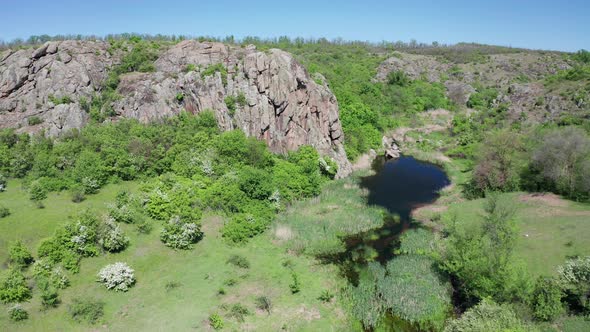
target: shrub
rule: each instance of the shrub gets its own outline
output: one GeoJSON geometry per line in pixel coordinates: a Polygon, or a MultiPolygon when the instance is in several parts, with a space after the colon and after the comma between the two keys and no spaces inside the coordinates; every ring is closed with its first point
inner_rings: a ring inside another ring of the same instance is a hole
{"type": "Polygon", "coordinates": [[[539,320],[546,321],[552,321],[565,311],[561,302],[561,300],[564,295],[560,286],[554,279],[541,277],[537,281],[534,291],[533,291],[531,303],[534,317],[539,320]]]}
{"type": "Polygon", "coordinates": [[[29,190],[29,197],[31,201],[35,202],[38,206],[38,207],[42,207],[41,202],[43,200],[47,198],[47,192],[45,188],[43,187],[39,181],[35,181],[31,183],[29,190]]]}
{"type": "Polygon", "coordinates": [[[192,244],[198,241],[203,236],[199,225],[190,222],[188,223],[181,221],[180,217],[176,216],[171,219],[165,224],[160,236],[161,241],[167,246],[176,249],[188,249],[192,248],[192,244]]]}
{"type": "Polygon", "coordinates": [[[294,272],[292,272],[291,277],[292,277],[292,281],[289,285],[289,288],[292,294],[295,294],[300,292],[301,288],[301,286],[298,275],[294,272]]]}
{"type": "Polygon", "coordinates": [[[236,321],[240,322],[244,322],[244,317],[251,314],[250,310],[246,307],[241,304],[237,303],[231,306],[230,311],[228,315],[233,318],[237,320],[236,321]]]}
{"type": "Polygon", "coordinates": [[[531,330],[516,316],[512,307],[506,305],[499,305],[490,300],[484,299],[477,305],[468,310],[458,319],[448,321],[444,331],[449,332],[487,331],[505,331],[523,332],[531,330]]]}
{"type": "Polygon", "coordinates": [[[224,327],[224,323],[222,318],[219,314],[215,313],[209,316],[209,323],[212,328],[216,330],[219,330],[223,328],[224,327]]]}
{"type": "Polygon", "coordinates": [[[129,267],[126,263],[119,262],[106,266],[99,271],[98,276],[98,281],[104,284],[106,288],[110,290],[113,289],[116,291],[121,291],[126,292],[135,282],[134,270],[129,267]]]}
{"type": "Polygon", "coordinates": [[[100,231],[98,243],[106,250],[110,252],[117,252],[121,251],[125,249],[129,243],[129,238],[125,236],[119,225],[118,225],[111,221],[107,220],[100,231]]]}
{"type": "Polygon", "coordinates": [[[95,324],[104,314],[104,302],[92,299],[80,298],[75,298],[70,306],[69,304],[68,311],[73,320],[80,322],[83,321],[87,322],[91,324],[95,324]]]}
{"type": "Polygon", "coordinates": [[[246,269],[250,268],[250,264],[246,257],[239,255],[232,255],[228,258],[227,263],[231,264],[237,267],[246,269]]]}
{"type": "Polygon", "coordinates": [[[80,188],[73,188],[71,194],[72,196],[71,201],[75,203],[79,203],[85,200],[86,198],[84,191],[80,188]]]}
{"type": "Polygon", "coordinates": [[[152,224],[147,220],[143,220],[143,221],[137,223],[136,229],[138,233],[143,234],[150,234],[153,228],[152,224]]]}
{"type": "Polygon", "coordinates": [[[0,300],[4,303],[8,303],[21,302],[30,299],[32,295],[31,291],[28,287],[24,276],[20,270],[14,268],[5,272],[0,280],[0,300]]]}
{"type": "Polygon", "coordinates": [[[260,296],[255,299],[255,301],[256,307],[261,310],[265,311],[270,315],[271,310],[272,306],[272,303],[270,298],[266,296],[260,296]]]}
{"type": "Polygon", "coordinates": [[[42,123],[43,121],[40,117],[36,116],[32,116],[27,119],[29,125],[32,126],[37,125],[42,123]]]}
{"type": "Polygon", "coordinates": [[[403,87],[408,85],[411,81],[409,77],[402,71],[391,71],[387,76],[387,83],[390,85],[395,85],[403,87]]]}
{"type": "Polygon", "coordinates": [[[135,214],[133,210],[127,205],[115,205],[111,204],[108,208],[108,214],[113,220],[117,222],[121,222],[129,224],[134,222],[135,214]]]}
{"type": "Polygon", "coordinates": [[[334,294],[328,290],[323,290],[318,299],[319,300],[326,303],[331,302],[334,297],[334,294]]]}
{"type": "Polygon", "coordinates": [[[11,320],[16,321],[20,321],[28,319],[28,312],[19,304],[15,304],[8,309],[8,313],[11,320]]]}
{"type": "Polygon", "coordinates": [[[18,267],[25,267],[29,265],[34,261],[33,257],[31,253],[28,249],[21,241],[16,241],[9,249],[9,261],[13,264],[18,267]]]}
{"type": "Polygon", "coordinates": [[[203,78],[214,75],[217,72],[221,73],[220,74],[223,86],[227,86],[227,75],[228,73],[226,68],[220,63],[216,63],[218,64],[213,64],[208,66],[201,74],[202,78],[203,78]]]}
{"type": "Polygon", "coordinates": [[[585,309],[585,310],[590,311],[590,256],[586,256],[568,260],[563,266],[558,267],[558,276],[560,284],[563,286],[569,302],[571,306],[585,309]]]}
{"type": "Polygon", "coordinates": [[[233,96],[228,96],[224,98],[224,102],[228,110],[229,115],[232,117],[235,115],[236,109],[236,98],[233,96]]]}
{"type": "Polygon", "coordinates": [[[247,104],[247,100],[245,94],[242,92],[240,92],[237,97],[236,101],[237,103],[240,107],[245,107],[247,104]]]}
{"type": "Polygon", "coordinates": [[[174,281],[170,281],[165,284],[165,288],[167,292],[171,291],[183,285],[179,282],[174,281]]]}
{"type": "Polygon", "coordinates": [[[189,72],[196,71],[197,68],[195,64],[187,64],[185,68],[184,67],[184,72],[189,72]]]}
{"type": "Polygon", "coordinates": [[[6,217],[10,215],[10,211],[7,207],[1,206],[0,207],[0,219],[6,217]]]}
{"type": "MultiPolygon", "coordinates": [[[[0,172],[0,193],[6,191],[7,186],[7,182],[6,177],[2,174],[0,172]]],[[[1,158],[0,160],[0,161],[1,162],[1,158]]],[[[2,164],[0,163],[0,165],[2,164]]],[[[1,157],[1,154],[0,156],[1,157]]]]}
{"type": "Polygon", "coordinates": [[[50,280],[43,276],[38,278],[37,279],[37,284],[41,292],[41,301],[42,305],[46,308],[50,308],[55,307],[60,303],[59,299],[57,289],[58,288],[54,287],[50,280]]]}

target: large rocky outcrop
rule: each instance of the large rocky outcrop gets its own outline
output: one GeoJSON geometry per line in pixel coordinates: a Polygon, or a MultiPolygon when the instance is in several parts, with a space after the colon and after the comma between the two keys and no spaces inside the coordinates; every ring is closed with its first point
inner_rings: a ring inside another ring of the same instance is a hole
{"type": "MultiPolygon", "coordinates": [[[[175,45],[162,54],[155,63],[156,71],[152,73],[132,73],[121,76],[118,93],[123,97],[113,105],[118,117],[136,118],[144,122],[153,121],[179,113],[183,109],[195,114],[208,109],[215,111],[220,127],[224,130],[239,128],[249,135],[265,140],[273,152],[281,153],[295,149],[302,145],[312,145],[323,155],[327,155],[335,159],[339,166],[338,176],[345,176],[352,171],[343,147],[343,135],[336,98],[326,85],[320,85],[310,78],[305,69],[286,52],[275,49],[263,52],[252,46],[242,48],[213,43],[188,40],[175,45]],[[223,70],[212,71],[210,66],[223,65],[223,70]]],[[[116,64],[118,59],[107,52],[108,44],[101,42],[86,42],[66,41],[47,43],[38,49],[9,52],[0,56],[0,127],[20,127],[24,131],[37,131],[45,127],[49,135],[55,135],[72,128],[79,128],[89,121],[86,112],[81,109],[79,101],[82,96],[88,97],[98,90],[111,65],[116,64]],[[27,125],[27,118],[39,115],[45,122],[33,127],[27,125]],[[73,99],[73,103],[56,105],[51,101],[63,95],[73,99]]]]}
{"type": "Polygon", "coordinates": [[[38,131],[40,127],[46,128],[49,135],[56,135],[63,131],[73,128],[79,128],[87,122],[88,116],[81,109],[78,103],[59,104],[56,100],[66,96],[77,100],[82,96],[89,97],[94,93],[106,77],[109,68],[113,63],[113,59],[107,51],[108,43],[101,42],[61,41],[63,42],[49,42],[37,49],[26,49],[15,51],[7,51],[0,56],[0,128],[7,127],[22,127],[22,131],[38,131]],[[33,116],[38,116],[44,120],[43,124],[33,127],[27,127],[27,119],[33,116]]]}
{"type": "Polygon", "coordinates": [[[557,118],[562,112],[575,112],[581,107],[559,93],[545,89],[541,81],[545,77],[556,73],[560,70],[571,68],[567,61],[560,54],[548,52],[526,52],[507,54],[496,54],[484,57],[478,62],[454,64],[447,61],[442,61],[434,56],[395,52],[391,57],[382,62],[375,77],[375,81],[386,81],[388,74],[395,71],[402,71],[412,79],[425,79],[431,82],[443,82],[447,90],[447,94],[456,104],[465,106],[471,94],[476,92],[475,86],[495,87],[499,93],[496,103],[507,103],[509,116],[513,121],[521,121],[542,122],[557,118]]]}

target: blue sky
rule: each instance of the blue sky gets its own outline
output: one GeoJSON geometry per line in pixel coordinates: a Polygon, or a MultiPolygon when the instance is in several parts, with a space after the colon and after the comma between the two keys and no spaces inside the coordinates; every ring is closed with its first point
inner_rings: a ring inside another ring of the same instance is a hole
{"type": "Polygon", "coordinates": [[[5,41],[41,34],[91,34],[100,35],[125,32],[222,36],[231,35],[241,37],[249,35],[263,37],[289,36],[339,38],[350,40],[390,41],[415,39],[422,42],[453,43],[463,41],[542,49],[573,51],[583,48],[590,49],[590,0],[569,0],[565,1],[531,0],[464,1],[408,0],[404,1],[346,0],[231,1],[227,0],[203,1],[170,0],[166,1],[114,0],[92,1],[0,0],[0,39],[5,41]]]}

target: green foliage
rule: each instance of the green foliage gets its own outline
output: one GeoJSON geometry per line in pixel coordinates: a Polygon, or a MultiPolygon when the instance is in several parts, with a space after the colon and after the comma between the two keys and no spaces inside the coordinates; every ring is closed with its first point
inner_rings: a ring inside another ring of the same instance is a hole
{"type": "Polygon", "coordinates": [[[571,57],[575,60],[585,64],[590,64],[590,52],[586,50],[582,49],[578,51],[571,57]]]}
{"type": "Polygon", "coordinates": [[[176,97],[176,101],[179,103],[182,103],[184,99],[184,94],[182,93],[177,93],[175,99],[176,97]]]}
{"type": "Polygon", "coordinates": [[[32,116],[28,118],[27,117],[27,121],[30,126],[32,126],[37,125],[42,123],[43,121],[40,117],[36,116],[32,116]]]}
{"type": "Polygon", "coordinates": [[[507,305],[500,305],[488,299],[484,299],[478,304],[464,313],[459,319],[449,321],[444,330],[446,332],[459,332],[482,331],[502,331],[525,332],[533,330],[520,320],[515,314],[513,308],[507,305]]]}
{"type": "Polygon", "coordinates": [[[4,206],[0,206],[0,219],[6,217],[10,215],[10,210],[6,207],[4,206]]]}
{"type": "Polygon", "coordinates": [[[323,301],[321,302],[327,303],[331,302],[335,295],[329,290],[323,290],[318,298],[318,300],[323,301]]]}
{"type": "Polygon", "coordinates": [[[65,95],[64,95],[60,97],[56,97],[53,95],[49,95],[48,97],[49,101],[53,103],[54,105],[67,104],[72,103],[73,101],[69,96],[65,95]]]}
{"type": "Polygon", "coordinates": [[[245,316],[250,315],[251,315],[251,313],[249,309],[241,304],[237,303],[232,305],[228,314],[231,317],[235,319],[239,322],[244,322],[244,320],[245,316]]]}
{"type": "Polygon", "coordinates": [[[266,296],[260,296],[255,299],[255,301],[256,307],[260,310],[266,311],[269,315],[270,315],[272,307],[272,302],[270,298],[266,296]]]}
{"type": "Polygon", "coordinates": [[[20,240],[10,246],[9,251],[9,259],[10,263],[16,265],[14,266],[22,268],[30,265],[34,261],[33,257],[31,253],[28,249],[20,240]]]}
{"type": "Polygon", "coordinates": [[[404,254],[427,255],[431,255],[435,252],[434,241],[434,236],[433,232],[427,229],[418,228],[409,230],[403,233],[400,238],[400,244],[399,253],[404,254]]]}
{"type": "Polygon", "coordinates": [[[220,63],[216,63],[218,64],[214,64],[210,65],[202,71],[201,75],[202,79],[213,75],[219,71],[220,75],[222,82],[223,86],[227,86],[227,74],[228,76],[227,68],[220,63]]]}
{"type": "Polygon", "coordinates": [[[13,268],[4,272],[0,280],[0,301],[4,303],[9,303],[22,302],[28,300],[32,297],[32,293],[30,288],[27,285],[25,277],[19,269],[13,268]]]}
{"type": "Polygon", "coordinates": [[[399,71],[394,71],[390,72],[387,76],[387,83],[391,85],[396,85],[402,87],[407,86],[410,82],[411,81],[409,77],[405,74],[405,72],[398,70],[399,71]]]}
{"type": "Polygon", "coordinates": [[[552,321],[564,312],[564,308],[561,299],[565,296],[560,286],[556,280],[544,277],[540,277],[537,281],[531,299],[531,304],[534,316],[536,319],[544,321],[552,321]]]}
{"type": "Polygon", "coordinates": [[[224,98],[224,102],[228,110],[229,115],[232,117],[235,115],[236,109],[236,99],[234,96],[228,95],[228,96],[224,98]]]}
{"type": "Polygon", "coordinates": [[[212,328],[216,330],[220,330],[223,329],[224,325],[223,319],[219,314],[215,313],[209,316],[209,324],[212,328]]]}
{"type": "Polygon", "coordinates": [[[186,222],[177,216],[170,219],[170,221],[165,224],[160,236],[160,240],[167,246],[176,249],[190,249],[194,243],[198,241],[202,237],[203,233],[200,229],[200,226],[192,222],[186,222]]]}
{"type": "Polygon", "coordinates": [[[467,106],[481,111],[486,111],[493,107],[494,103],[498,96],[498,91],[493,88],[483,88],[475,93],[471,94],[467,103],[467,106]]]}
{"type": "Polygon", "coordinates": [[[100,226],[98,237],[98,242],[105,251],[112,252],[119,252],[123,250],[128,246],[129,242],[129,238],[125,236],[119,225],[109,221],[100,226]]]}
{"type": "Polygon", "coordinates": [[[244,93],[240,91],[237,96],[236,101],[239,106],[243,108],[244,107],[248,104],[247,101],[246,97],[244,93]]]}
{"type": "Polygon", "coordinates": [[[440,329],[449,313],[451,308],[450,283],[439,273],[433,260],[427,257],[414,255],[403,255],[390,261],[385,268],[376,263],[370,263],[366,274],[362,276],[358,286],[352,289],[350,294],[353,304],[353,314],[362,321],[365,327],[376,327],[382,319],[384,313],[388,311],[400,318],[423,329],[440,329]]]}
{"type": "Polygon", "coordinates": [[[232,255],[227,259],[227,263],[235,266],[241,268],[246,269],[250,268],[250,264],[246,257],[239,255],[232,255]]]}
{"type": "Polygon", "coordinates": [[[81,188],[75,188],[71,190],[72,199],[71,197],[72,202],[77,203],[83,202],[86,198],[86,196],[83,189],[81,188]]]}
{"type": "Polygon", "coordinates": [[[564,265],[558,268],[558,275],[560,282],[564,289],[567,296],[567,300],[573,308],[579,308],[587,313],[590,312],[590,256],[586,256],[568,260],[564,265]]]}
{"type": "Polygon", "coordinates": [[[19,304],[18,304],[11,306],[8,310],[8,314],[10,319],[15,322],[22,321],[28,319],[28,312],[19,304]]]}
{"type": "Polygon", "coordinates": [[[95,324],[103,317],[104,313],[104,309],[105,303],[101,301],[88,298],[75,298],[68,308],[68,311],[73,320],[80,322],[84,321],[91,324],[95,324]]]}
{"type": "Polygon", "coordinates": [[[488,133],[477,154],[478,155],[470,184],[470,194],[482,197],[486,191],[517,191],[520,187],[520,176],[522,171],[525,166],[523,157],[524,147],[521,136],[517,133],[509,131],[503,130],[488,133]]]}
{"type": "Polygon", "coordinates": [[[301,284],[298,275],[294,272],[292,272],[291,275],[292,281],[289,285],[289,288],[292,294],[295,294],[300,292],[301,290],[301,284]]]}
{"type": "Polygon", "coordinates": [[[194,64],[187,64],[185,68],[184,67],[184,72],[190,72],[195,71],[197,70],[197,66],[194,64]]]}
{"type": "Polygon", "coordinates": [[[49,308],[53,308],[58,306],[60,302],[58,293],[56,288],[52,284],[46,277],[43,276],[36,279],[37,281],[37,285],[41,291],[41,302],[44,308],[48,309],[49,308]]]}
{"type": "Polygon", "coordinates": [[[47,190],[42,185],[39,181],[36,181],[32,182],[29,188],[29,197],[31,201],[38,203],[47,198],[47,190]]]}
{"type": "Polygon", "coordinates": [[[489,297],[500,301],[519,300],[526,300],[532,289],[528,278],[513,256],[517,235],[517,231],[514,217],[515,209],[513,203],[494,194],[489,194],[484,209],[485,213],[480,221],[467,225],[458,223],[455,215],[444,230],[447,235],[443,243],[444,249],[441,267],[453,276],[454,280],[459,284],[458,291],[467,303],[475,303],[481,299],[489,297]]]}

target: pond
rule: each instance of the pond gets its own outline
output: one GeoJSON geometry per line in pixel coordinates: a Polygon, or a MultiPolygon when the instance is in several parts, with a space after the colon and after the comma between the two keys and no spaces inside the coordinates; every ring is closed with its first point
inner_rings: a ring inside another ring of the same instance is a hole
{"type": "Polygon", "coordinates": [[[338,259],[342,265],[349,280],[355,284],[358,276],[359,263],[374,260],[384,263],[393,258],[399,243],[399,236],[407,229],[418,226],[411,218],[411,211],[418,207],[432,202],[437,199],[439,190],[451,183],[443,169],[436,165],[418,160],[410,156],[403,156],[397,159],[376,158],[372,165],[375,174],[361,179],[360,186],[368,190],[368,204],[380,206],[386,209],[388,213],[385,218],[383,226],[377,229],[345,238],[346,251],[338,259]]]}

